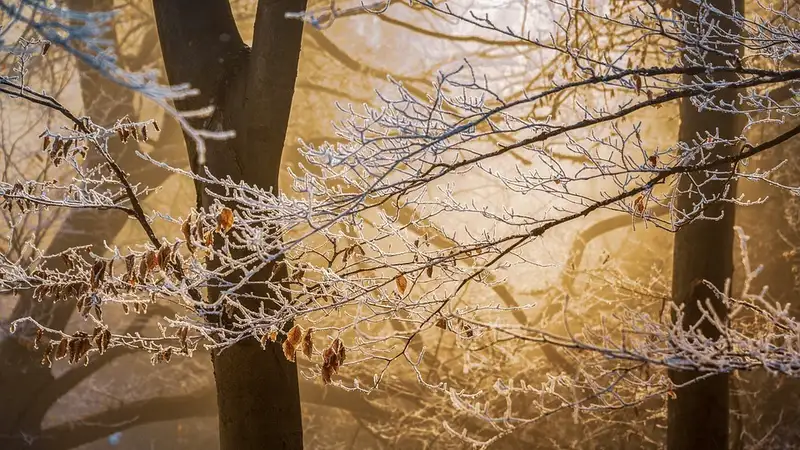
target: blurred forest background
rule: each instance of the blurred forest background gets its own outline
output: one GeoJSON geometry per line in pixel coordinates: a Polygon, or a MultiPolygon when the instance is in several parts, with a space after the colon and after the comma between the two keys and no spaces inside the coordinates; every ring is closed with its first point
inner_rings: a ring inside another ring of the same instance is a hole
{"type": "MultiPolygon", "coordinates": [[[[562,55],[543,51],[402,2],[395,2],[385,14],[355,13],[338,19],[324,32],[306,26],[283,163],[285,169],[300,164],[298,138],[311,143],[340,141],[331,122],[345,117],[337,105],[377,104],[375,91],[391,89],[390,76],[419,97],[431,92],[438,69],[461,65],[465,58],[499,92],[510,98],[542,89],[567,66],[562,55]]],[[[89,366],[55,363],[53,373],[58,378],[27,399],[45,413],[42,427],[62,432],[65,440],[54,442],[51,449],[212,449],[218,446],[213,380],[209,359],[203,355],[153,366],[147,356],[121,350],[97,358],[89,366]]],[[[465,289],[464,303],[486,299],[508,305],[537,303],[520,321],[558,328],[563,323],[561,297],[566,293],[580,299],[570,312],[575,325],[594,320],[624,301],[657,312],[670,293],[672,235],[621,213],[602,212],[560,228],[530,249],[543,264],[530,274],[530,265],[505,269],[506,281],[491,288],[465,289]]],[[[398,371],[383,392],[364,396],[302,378],[301,382],[305,443],[307,449],[428,449],[465,448],[465,444],[440,431],[443,418],[480,435],[483,424],[467,418],[461,421],[447,399],[430,393],[416,382],[412,373],[398,371]]],[[[159,119],[162,131],[155,139],[135,145],[142,151],[178,167],[189,167],[180,126],[143,99],[103,78],[55,47],[47,57],[32,59],[29,83],[42,87],[70,108],[105,124],[126,115],[136,120],[159,119]]],[[[575,417],[567,410],[545,417],[497,444],[498,448],[555,449],[660,448],[665,437],[666,403],[660,399],[638,407],[575,417]]],[[[751,236],[750,259],[767,267],[762,278],[775,301],[787,302],[796,295],[800,262],[800,200],[787,192],[741,181],[738,188],[752,197],[770,196],[767,203],[737,210],[736,222],[751,236]]],[[[800,440],[800,381],[758,372],[732,376],[732,449],[796,449],[800,440]]],[[[527,377],[529,383],[547,381],[549,374],[573,374],[582,370],[581,355],[542,346],[519,348],[525,358],[497,355],[494,361],[474,361],[460,344],[443,333],[434,347],[436,364],[427,369],[467,385],[500,378],[527,377]]],[[[75,243],[114,241],[120,247],[142,241],[141,231],[125,219],[99,215],[70,216],[69,212],[51,210],[27,217],[2,244],[1,252],[12,258],[29,238],[50,249],[68,248],[75,243]]],[[[55,113],[27,103],[0,100],[0,144],[3,178],[57,179],[69,174],[39,156],[38,133],[56,120],[55,113]]],[[[150,0],[64,0],[66,7],[79,10],[119,10],[113,33],[122,65],[132,71],[151,69],[163,71],[157,33],[150,0]]],[[[160,188],[147,197],[146,207],[180,215],[195,203],[192,181],[169,173],[134,156],[130,145],[120,159],[135,180],[160,188]]],[[[539,0],[476,0],[465,6],[478,15],[491,13],[493,20],[533,34],[547,35],[564,13],[539,0]]],[[[512,196],[492,179],[473,174],[458,180],[457,195],[532,210],[552,206],[534,196],[512,196]]],[[[632,119],[642,121],[642,138],[669,146],[677,139],[681,111],[674,102],[660,109],[646,108],[632,119]]],[[[776,176],[788,184],[800,184],[800,166],[790,156],[792,141],[757,158],[755,163],[770,168],[787,158],[776,176]]],[[[634,37],[616,33],[612,27],[593,29],[587,25],[580,39],[598,40],[608,47],[623,46],[634,37]]],[[[530,112],[538,117],[578,114],[568,94],[530,112]]],[[[253,23],[254,0],[231,0],[244,40],[253,23]]],[[[110,312],[111,320],[133,332],[154,326],[147,319],[110,312]]],[[[505,167],[534,165],[521,150],[496,162],[505,167]]],[[[641,60],[656,66],[663,53],[655,45],[641,60]]],[[[8,316],[18,304],[11,297],[0,302],[0,317],[8,316]]],[[[19,218],[2,210],[3,236],[19,218]]],[[[457,215],[443,216],[438,226],[446,229],[458,223],[457,215]]],[[[775,124],[751,128],[748,133],[774,133],[775,124]]],[[[447,239],[430,229],[433,245],[447,246],[447,239]]],[[[8,54],[0,64],[3,71],[16,62],[8,54]]],[[[580,159],[569,153],[563,163],[581,165],[580,159]]],[[[625,2],[607,1],[609,8],[626,8],[625,2]]],[[[550,142],[555,152],[570,142],[550,142]]],[[[9,411],[15,406],[1,405],[0,418],[9,411]]],[[[598,90],[592,94],[601,98],[609,93],[598,90]]]]}

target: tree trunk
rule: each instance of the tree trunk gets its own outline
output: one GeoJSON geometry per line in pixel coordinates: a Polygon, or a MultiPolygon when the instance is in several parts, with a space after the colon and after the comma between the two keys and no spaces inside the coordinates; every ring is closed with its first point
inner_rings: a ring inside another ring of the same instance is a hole
{"type": "MultiPolygon", "coordinates": [[[[216,130],[234,130],[237,138],[227,141],[207,142],[206,166],[214,175],[277,190],[282,154],[297,72],[302,33],[302,22],[284,19],[284,12],[305,10],[305,0],[260,0],[257,9],[252,50],[244,44],[238,32],[227,0],[154,0],[155,12],[166,69],[171,84],[188,83],[200,90],[201,95],[177,102],[181,109],[195,109],[211,104],[216,107],[212,118],[196,121],[195,125],[216,130]]],[[[213,356],[219,418],[221,450],[302,449],[302,423],[296,364],[287,361],[278,343],[269,343],[265,352],[255,339],[239,343],[213,356]]],[[[274,267],[268,267],[258,277],[285,278],[285,269],[273,271],[274,267]]],[[[207,207],[212,201],[198,185],[198,204],[207,207]]],[[[187,138],[193,169],[198,170],[195,145],[187,138]]],[[[270,292],[253,292],[261,296],[270,296],[270,292]]],[[[258,303],[246,307],[259,308],[258,303]]],[[[208,294],[215,297],[214,289],[208,294]]]]}
{"type": "MultiPolygon", "coordinates": [[[[800,210],[800,202],[790,191],[762,183],[746,183],[750,189],[744,194],[750,198],[769,198],[768,202],[742,209],[737,216],[737,222],[753,238],[747,243],[752,266],[761,265],[764,269],[757,279],[759,285],[769,286],[767,297],[769,301],[782,304],[789,304],[789,316],[800,317],[800,302],[793,301],[798,293],[797,277],[800,260],[792,251],[794,246],[800,243],[800,229],[796,219],[800,210]]],[[[733,413],[739,416],[740,427],[756,441],[764,437],[762,448],[777,448],[790,442],[797,442],[800,435],[800,379],[781,375],[777,377],[764,371],[757,371],[737,374],[743,381],[739,389],[745,391],[738,396],[739,404],[733,413]],[[748,395],[758,391],[758,396],[748,395]]],[[[749,170],[769,170],[786,161],[772,179],[785,185],[798,185],[800,181],[800,166],[794,156],[796,144],[790,141],[765,153],[748,165],[749,170]]],[[[764,134],[782,133],[799,123],[795,120],[783,125],[768,124],[763,126],[764,134]]],[[[739,448],[745,448],[744,437],[739,448]]],[[[732,401],[737,399],[732,391],[732,401]]]]}
{"type": "MultiPolygon", "coordinates": [[[[734,204],[717,202],[711,205],[704,212],[709,217],[723,216],[720,220],[703,220],[692,223],[680,229],[675,235],[674,250],[672,295],[675,303],[684,306],[684,326],[689,327],[702,319],[698,303],[708,300],[719,315],[724,318],[727,312],[724,306],[700,280],[708,281],[721,291],[733,272],[733,246],[734,204]]],[[[672,450],[700,449],[707,450],[727,450],[729,430],[729,375],[718,375],[694,383],[679,390],[676,398],[668,401],[668,428],[667,449],[672,450]]],[[[731,138],[741,135],[741,126],[736,116],[712,111],[699,111],[687,99],[681,103],[681,122],[679,140],[688,143],[702,143],[707,132],[714,134],[717,129],[721,138],[731,138]]],[[[676,210],[689,212],[700,200],[698,192],[681,194],[675,204],[676,210]]],[[[732,7],[743,14],[743,0],[713,0],[706,3],[729,13],[732,7]]],[[[694,372],[670,371],[671,380],[678,385],[689,382],[701,374],[694,372]]],[[[721,195],[727,182],[715,181],[702,186],[704,196],[721,195]]],[[[719,330],[704,320],[698,329],[708,338],[720,337],[719,330]]],[[[711,53],[704,62],[717,66],[725,65],[725,57],[711,53]]],[[[712,151],[721,157],[732,155],[735,148],[718,146],[712,151]]],[[[693,183],[689,176],[682,176],[679,185],[680,192],[685,192],[693,183]]],[[[697,4],[684,0],[684,10],[693,15],[697,15],[697,4]]],[[[714,95],[730,103],[735,97],[735,92],[729,91],[714,95]]],[[[692,175],[695,183],[701,183],[706,178],[704,174],[692,175]]],[[[721,26],[735,32],[733,23],[722,22],[721,26]]],[[[741,50],[736,46],[726,46],[725,51],[741,50]]],[[[684,77],[684,84],[692,84],[692,77],[684,77]]],[[[717,80],[723,77],[711,76],[717,80]]]]}

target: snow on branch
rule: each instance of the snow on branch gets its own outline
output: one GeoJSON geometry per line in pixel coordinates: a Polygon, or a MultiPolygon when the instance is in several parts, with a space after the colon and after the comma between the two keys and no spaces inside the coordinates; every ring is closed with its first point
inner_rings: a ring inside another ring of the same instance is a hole
{"type": "MultiPolygon", "coordinates": [[[[48,328],[28,317],[10,325],[26,329],[35,346],[43,348],[44,364],[65,357],[75,364],[116,347],[147,350],[157,364],[199,349],[221,350],[243,340],[280,341],[290,361],[302,355],[317,364],[305,374],[348,390],[368,392],[385,387],[394,371],[410,374],[429,392],[446,397],[458,412],[492,426],[491,436],[466,436],[446,422],[446,430],[483,448],[523,426],[563,410],[594,415],[673,395],[677,389],[662,369],[694,370],[712,374],[759,369],[798,377],[800,326],[784,306],[769,302],[749,261],[744,232],[737,229],[746,273],[741,295],[709,284],[710,291],[729,308],[725,317],[703,304],[701,320],[719,330],[720,338],[706,338],[659,289],[626,281],[611,287],[628,293],[606,308],[598,325],[586,319],[600,301],[599,294],[545,289],[519,302],[495,295],[498,287],[520,278],[531,284],[555,268],[546,239],[556,239],[586,217],[608,213],[627,214],[633,223],[674,232],[692,222],[717,219],[708,207],[724,201],[744,206],[766,202],[737,195],[731,187],[740,179],[798,191],[771,178],[775,168],[758,170],[747,162],[797,137],[800,36],[797,13],[768,6],[747,15],[722,13],[701,1],[696,17],[649,0],[602,6],[551,0],[560,16],[548,33],[517,32],[489,17],[450,3],[411,2],[434,13],[468,23],[482,32],[512,40],[564,63],[562,71],[541,67],[548,83],[512,93],[498,88],[469,61],[442,70],[423,99],[393,79],[393,92],[380,92],[374,106],[338,105],[348,117],[335,127],[344,144],[300,145],[304,163],[291,173],[291,191],[277,192],[213,174],[188,172],[140,155],[149,162],[200,182],[214,202],[209,208],[144,216],[138,200],[150,187],[136,185],[106,152],[109,139],[146,139],[152,122],[121,121],[108,130],[81,118],[74,130],[48,131],[42,135],[45,156],[74,169],[74,183],[67,186],[35,181],[0,184],[5,207],[27,212],[40,208],[92,208],[132,216],[150,237],[138,247],[122,249],[110,242],[105,257],[80,248],[50,256],[31,246],[33,258],[24,262],[0,259],[0,292],[32,290],[38,302],[74,302],[86,328],[75,332],[48,328]],[[727,138],[712,129],[685,142],[652,138],[646,115],[683,101],[696,108],[740,116],[748,129],[772,123],[792,124],[757,139],[747,133],[727,138]],[[179,312],[162,317],[158,334],[118,334],[103,321],[103,312],[112,307],[139,314],[152,304],[170,304],[179,312]],[[511,361],[542,361],[539,349],[554,347],[581,358],[575,374],[541,375],[530,369],[504,380],[491,370],[511,361]],[[435,375],[430,366],[440,367],[436,339],[463,355],[462,374],[435,375]],[[178,236],[156,236],[151,225],[158,220],[179,226],[178,236]],[[87,150],[104,156],[98,166],[86,167],[79,162],[87,150]],[[691,194],[694,203],[688,211],[674,208],[676,198],[691,194]],[[788,85],[794,94],[779,103],[769,94],[788,85]],[[708,52],[724,55],[730,64],[704,64],[708,52]],[[592,38],[584,23],[617,40],[592,38]],[[714,182],[725,186],[708,195],[702,186],[714,182]],[[720,26],[723,21],[736,24],[741,34],[720,26]],[[50,261],[59,258],[67,268],[54,269],[50,261]],[[744,55],[725,50],[742,45],[744,55]],[[724,100],[733,91],[737,101],[724,100]]],[[[106,16],[82,16],[60,10],[43,10],[40,14],[85,24],[58,34],[59,24],[32,18],[35,2],[28,0],[14,15],[35,24],[44,38],[70,49],[71,38],[87,42],[81,57],[160,103],[189,92],[166,90],[113,68],[113,60],[86,56],[105,54],[98,25],[106,16]]]]}
{"type": "MultiPolygon", "coordinates": [[[[206,139],[221,140],[233,138],[233,131],[215,131],[198,128],[191,123],[190,119],[209,116],[214,110],[210,106],[197,111],[180,111],[173,106],[173,101],[196,95],[197,91],[187,84],[168,86],[160,84],[157,79],[158,73],[155,69],[142,72],[130,72],[118,63],[116,44],[106,37],[116,15],[116,11],[74,11],[44,0],[21,0],[17,2],[0,2],[0,19],[6,22],[0,24],[0,49],[16,54],[19,61],[26,61],[38,47],[44,55],[53,44],[113,82],[140,94],[147,98],[176,120],[196,144],[199,162],[204,163],[206,139]],[[18,35],[20,29],[32,29],[37,37],[33,39],[18,35]]],[[[26,70],[23,65],[17,77],[0,76],[0,81],[12,81],[20,84],[23,91],[31,90],[24,84],[24,74],[26,70]]]]}

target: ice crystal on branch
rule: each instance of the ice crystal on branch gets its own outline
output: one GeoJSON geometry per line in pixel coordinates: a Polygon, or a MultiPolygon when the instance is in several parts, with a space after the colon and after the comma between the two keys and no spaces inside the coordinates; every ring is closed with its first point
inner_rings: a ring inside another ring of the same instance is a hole
{"type": "MultiPolygon", "coordinates": [[[[0,259],[1,291],[33,290],[39,302],[74,302],[87,329],[68,333],[23,317],[12,326],[26,325],[46,363],[66,357],[74,363],[119,346],[144,349],[157,364],[202,347],[219,352],[240,341],[280,342],[285,358],[296,361],[298,351],[315,365],[306,374],[344,389],[368,392],[386,387],[393,371],[412,375],[427,392],[447,399],[460,415],[491,424],[491,435],[467,436],[446,423],[444,428],[472,444],[485,447],[525,425],[562,410],[591,416],[675,395],[677,389],[662,369],[694,370],[712,374],[760,369],[797,377],[800,366],[797,323],[782,306],[769,303],[747,258],[746,237],[740,234],[746,283],[739,296],[708,283],[713,295],[729,309],[725,317],[703,304],[701,320],[719,330],[720,338],[705,337],[669,299],[659,273],[646,285],[609,268],[592,289],[575,289],[575,266],[551,261],[547,240],[575,234],[576,222],[603,214],[622,214],[627,223],[674,232],[695,221],[718,220],[708,207],[725,202],[743,206],[766,201],[738,196],[732,186],[741,179],[798,191],[771,178],[774,168],[758,169],[747,163],[755,157],[797,137],[800,37],[796,12],[764,5],[749,14],[726,14],[701,1],[695,17],[676,9],[676,2],[551,2],[557,20],[548,32],[521,32],[452,2],[411,2],[425,10],[467,24],[532,53],[539,52],[558,64],[533,68],[538,84],[500,87],[469,60],[443,69],[423,95],[392,79],[393,91],[379,93],[376,106],[339,106],[347,116],[335,129],[345,143],[300,146],[304,162],[291,173],[291,192],[280,192],[202,171],[193,174],[140,153],[143,160],[198,182],[212,201],[208,208],[145,215],[139,199],[153,187],[141,186],[107,152],[108,140],[147,139],[157,125],[122,118],[109,129],[74,116],[56,101],[5,78],[6,92],[56,109],[76,125],[72,130],[47,130],[42,136],[45,158],[74,172],[70,184],[3,180],[0,184],[4,207],[28,214],[40,208],[88,208],[129,215],[149,237],[137,247],[122,249],[109,242],[106,257],[79,248],[48,256],[30,243],[31,259],[0,259]],[[645,125],[646,115],[678,104],[739,116],[747,124],[740,136],[722,136],[714,129],[685,141],[654,140],[645,125]],[[175,310],[161,315],[159,334],[148,335],[117,333],[102,318],[111,307],[135,313],[167,304],[175,310]],[[756,138],[745,131],[770,123],[793,124],[783,131],[756,138]],[[545,360],[573,371],[542,375],[529,366],[545,360]],[[526,367],[513,377],[499,379],[496,368],[514,364],[526,367]],[[157,235],[152,227],[157,220],[175,225],[176,235],[157,235]],[[443,346],[464,358],[457,364],[442,362],[438,350],[443,346]],[[534,293],[523,297],[509,287],[516,276],[534,293]],[[559,272],[562,283],[541,287],[544,272],[559,272]],[[730,64],[705,64],[709,52],[724,56],[730,64]],[[676,198],[692,197],[689,209],[675,208],[676,198]],[[58,257],[67,267],[58,271],[47,264],[58,257]],[[742,32],[732,33],[722,23],[734,23],[742,32]],[[722,189],[704,190],[709,183],[720,183],[722,189]],[[600,315],[600,324],[585,319],[600,315]]],[[[98,27],[101,18],[48,9],[42,13],[85,24],[60,35],[25,11],[35,2],[5,12],[34,25],[45,39],[83,59],[105,54],[98,27]]],[[[111,59],[96,57],[89,62],[109,76],[164,105],[177,94],[120,71],[111,59]]],[[[327,22],[350,14],[347,9],[326,12],[327,22]]],[[[299,17],[320,24],[319,14],[299,17]]]]}

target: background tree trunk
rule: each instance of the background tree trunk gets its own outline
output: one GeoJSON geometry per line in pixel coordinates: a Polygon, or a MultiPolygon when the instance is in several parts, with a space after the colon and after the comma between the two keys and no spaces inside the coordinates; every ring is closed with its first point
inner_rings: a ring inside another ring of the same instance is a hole
{"type": "MultiPolygon", "coordinates": [[[[205,165],[216,177],[226,177],[277,190],[283,149],[296,79],[303,27],[301,22],[285,19],[284,12],[305,10],[305,0],[260,0],[257,9],[252,50],[244,44],[236,27],[228,0],[154,0],[155,12],[166,69],[170,82],[174,84],[187,82],[201,91],[201,95],[179,102],[179,108],[193,109],[212,104],[216,107],[213,116],[197,125],[216,130],[234,130],[237,138],[222,142],[209,142],[205,165]]],[[[270,343],[264,351],[256,340],[247,340],[211,357],[214,367],[219,413],[221,450],[302,449],[302,423],[296,364],[285,360],[279,343],[270,343]]],[[[279,280],[285,277],[285,270],[268,267],[258,276],[263,280],[272,277],[279,280]]],[[[199,206],[208,206],[212,200],[197,185],[199,206]]],[[[191,140],[187,140],[194,170],[199,169],[195,160],[196,150],[191,140]]],[[[271,292],[252,292],[269,298],[271,292]]],[[[231,278],[242,276],[236,272],[231,278]]],[[[210,296],[218,294],[211,289],[210,296]]],[[[255,303],[247,307],[258,308],[255,303]]]]}
{"type": "MultiPolygon", "coordinates": [[[[698,303],[709,299],[716,312],[723,318],[727,312],[724,306],[700,280],[705,280],[722,290],[725,282],[733,276],[733,231],[735,206],[730,203],[714,203],[704,211],[710,217],[724,216],[719,220],[701,220],[684,227],[675,234],[672,293],[674,302],[684,306],[685,326],[692,326],[700,320],[701,312],[698,303]]],[[[727,450],[729,430],[729,375],[718,375],[694,383],[678,391],[677,398],[668,401],[668,450],[698,449],[711,450],[727,450]]],[[[735,115],[709,111],[701,112],[686,99],[681,104],[681,121],[679,140],[689,143],[701,143],[708,133],[714,134],[718,129],[720,138],[731,138],[741,135],[741,124],[735,115]]],[[[731,12],[732,8],[744,13],[743,0],[712,0],[707,3],[725,12],[731,12]]],[[[698,193],[680,195],[675,206],[678,211],[690,211],[700,200],[698,193]]],[[[670,378],[677,384],[689,382],[701,374],[694,372],[670,371],[670,378]]],[[[703,185],[703,194],[707,196],[720,195],[726,187],[726,182],[719,181],[703,185]]],[[[694,182],[687,175],[680,178],[679,190],[686,191],[692,184],[703,182],[705,174],[692,175],[694,182]]],[[[708,338],[719,338],[719,331],[705,320],[698,329],[708,338]]],[[[709,54],[704,62],[717,66],[725,65],[726,59],[718,54],[709,54]]],[[[736,148],[718,146],[713,151],[721,157],[732,155],[736,148]]],[[[691,15],[698,14],[698,5],[684,0],[684,10],[691,15]]],[[[718,100],[732,101],[736,95],[732,90],[721,94],[715,94],[718,100]]],[[[734,31],[734,24],[723,21],[721,27],[734,31]]],[[[742,50],[735,46],[726,46],[723,50],[729,52],[742,50]]],[[[691,85],[692,77],[686,77],[684,82],[691,85]]]]}
{"type": "MultiPolygon", "coordinates": [[[[42,419],[58,398],[48,398],[49,387],[56,381],[51,370],[40,365],[41,354],[26,347],[15,336],[0,341],[0,437],[0,449],[28,448],[27,438],[35,439],[41,432],[42,419]]],[[[130,219],[122,213],[87,210],[71,210],[55,232],[46,252],[52,254],[77,246],[91,245],[101,254],[104,241],[113,239],[130,219]]],[[[133,93],[119,85],[110,81],[79,61],[76,66],[84,107],[83,113],[101,125],[106,126],[127,115],[136,120],[133,93]]],[[[72,303],[33,302],[31,290],[21,292],[12,312],[11,320],[30,315],[50,327],[63,329],[76,309],[72,303]]],[[[112,139],[109,143],[111,153],[124,169],[136,168],[136,181],[154,187],[161,185],[170,173],[145,162],[133,154],[139,144],[132,140],[125,144],[112,139]]],[[[108,11],[114,8],[114,0],[67,0],[66,7],[79,11],[108,11]]],[[[113,26],[105,37],[114,42],[118,41],[113,26]]],[[[99,156],[90,154],[88,163],[99,156]]]]}

